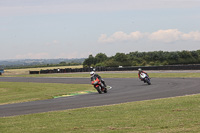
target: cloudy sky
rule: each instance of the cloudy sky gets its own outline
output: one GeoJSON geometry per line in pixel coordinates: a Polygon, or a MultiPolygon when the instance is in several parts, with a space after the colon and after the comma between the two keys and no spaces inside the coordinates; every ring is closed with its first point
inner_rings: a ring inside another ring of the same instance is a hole
{"type": "Polygon", "coordinates": [[[195,50],[200,49],[200,0],[0,0],[0,39],[1,53],[0,60],[13,59],[37,59],[60,58],[78,58],[87,57],[91,54],[104,53],[109,56],[114,55],[118,52],[127,53],[137,51],[159,51],[157,50],[168,51],[195,50]]]}

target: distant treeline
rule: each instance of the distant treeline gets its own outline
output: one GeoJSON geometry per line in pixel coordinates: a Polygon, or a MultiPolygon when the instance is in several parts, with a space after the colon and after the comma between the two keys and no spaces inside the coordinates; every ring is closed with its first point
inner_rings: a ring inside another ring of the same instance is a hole
{"type": "Polygon", "coordinates": [[[183,50],[185,51],[166,52],[162,51],[145,52],[141,52],[135,51],[137,52],[131,52],[127,54],[123,53],[117,53],[113,56],[109,57],[105,54],[103,53],[99,53],[95,56],[91,55],[89,55],[88,59],[87,57],[83,63],[83,66],[86,67],[96,67],[100,66],[107,67],[129,66],[155,66],[166,65],[191,64],[200,64],[200,50],[194,51],[187,51],[183,50]]]}
{"type": "Polygon", "coordinates": [[[48,67],[52,67],[67,66],[73,66],[82,65],[82,63],[71,63],[61,62],[58,64],[43,64],[39,65],[41,64],[35,65],[28,65],[24,66],[22,65],[8,66],[4,67],[4,69],[17,69],[32,68],[37,68],[48,67]]]}
{"type": "Polygon", "coordinates": [[[27,68],[31,68],[35,67],[33,68],[42,67],[49,67],[66,66],[70,66],[79,65],[83,63],[85,59],[86,58],[76,58],[70,59],[60,58],[58,59],[12,59],[4,60],[0,60],[0,68],[8,69],[12,69],[27,68]]]}

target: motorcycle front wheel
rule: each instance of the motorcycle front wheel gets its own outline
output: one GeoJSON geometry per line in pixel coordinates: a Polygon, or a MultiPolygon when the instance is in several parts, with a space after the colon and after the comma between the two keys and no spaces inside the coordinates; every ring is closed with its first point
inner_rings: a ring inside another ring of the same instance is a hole
{"type": "Polygon", "coordinates": [[[101,94],[102,93],[101,88],[100,86],[96,87],[95,87],[99,94],[101,94]]]}
{"type": "Polygon", "coordinates": [[[151,85],[151,83],[149,79],[147,79],[148,86],[149,85],[151,85]]]}
{"type": "Polygon", "coordinates": [[[105,88],[104,91],[104,93],[107,93],[107,88],[105,88]]]}

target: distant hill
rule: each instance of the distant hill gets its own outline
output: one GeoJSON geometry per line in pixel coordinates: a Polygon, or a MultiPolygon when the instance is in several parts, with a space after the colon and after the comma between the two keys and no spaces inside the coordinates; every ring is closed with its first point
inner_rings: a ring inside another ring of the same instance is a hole
{"type": "Polygon", "coordinates": [[[77,59],[79,58],[75,59],[77,58],[73,59],[64,59],[60,58],[62,59],[14,59],[4,60],[0,60],[0,67],[13,66],[24,66],[39,65],[55,64],[59,64],[60,62],[73,63],[80,63],[82,64],[84,62],[85,58],[81,58],[77,59]]]}

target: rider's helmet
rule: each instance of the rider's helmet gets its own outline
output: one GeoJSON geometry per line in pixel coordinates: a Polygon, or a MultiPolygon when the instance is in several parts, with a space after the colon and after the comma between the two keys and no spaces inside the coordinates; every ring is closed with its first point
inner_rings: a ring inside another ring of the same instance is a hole
{"type": "Polygon", "coordinates": [[[91,77],[93,77],[95,73],[94,71],[91,71],[90,74],[91,77]]]}
{"type": "Polygon", "coordinates": [[[137,70],[140,72],[143,70],[140,68],[137,70]]]}

